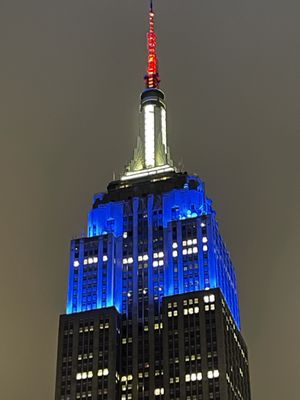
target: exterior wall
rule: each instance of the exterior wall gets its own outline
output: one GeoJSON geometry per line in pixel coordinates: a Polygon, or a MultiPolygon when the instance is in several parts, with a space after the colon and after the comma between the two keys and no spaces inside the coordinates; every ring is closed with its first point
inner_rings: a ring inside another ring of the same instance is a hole
{"type": "Polygon", "coordinates": [[[237,399],[250,400],[250,390],[247,351],[246,346],[219,289],[208,290],[173,296],[165,297],[163,303],[163,321],[164,375],[164,386],[165,398],[170,400],[217,399],[226,400],[237,399]]]}
{"type": "Polygon", "coordinates": [[[56,390],[55,399],[59,400],[63,399],[68,400],[79,399],[116,400],[120,398],[119,394],[120,368],[120,316],[114,307],[104,309],[69,315],[62,315],[60,319],[58,345],[57,370],[56,390]]]}

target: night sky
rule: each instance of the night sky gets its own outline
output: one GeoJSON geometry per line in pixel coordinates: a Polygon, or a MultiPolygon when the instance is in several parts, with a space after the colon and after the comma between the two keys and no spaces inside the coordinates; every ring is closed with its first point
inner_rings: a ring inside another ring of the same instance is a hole
{"type": "MultiPolygon", "coordinates": [[[[114,172],[118,175],[131,157],[137,134],[139,94],[143,88],[146,54],[147,0],[0,0],[0,92],[1,262],[0,299],[1,309],[0,352],[1,357],[0,376],[1,400],[53,400],[54,396],[58,319],[65,307],[70,239],[85,231],[87,214],[94,193],[105,189],[114,172]]],[[[208,194],[214,201],[220,227],[237,270],[243,334],[249,349],[253,400],[283,400],[298,399],[300,374],[299,261],[300,187],[299,183],[300,115],[300,0],[156,0],[161,86],[167,95],[169,141],[173,159],[191,173],[196,173],[205,181],[208,194]]]]}

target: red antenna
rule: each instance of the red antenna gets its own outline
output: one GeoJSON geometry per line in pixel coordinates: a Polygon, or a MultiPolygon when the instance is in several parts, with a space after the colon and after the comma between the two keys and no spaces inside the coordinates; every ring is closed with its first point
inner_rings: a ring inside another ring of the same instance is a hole
{"type": "Polygon", "coordinates": [[[154,16],[153,5],[152,0],[150,0],[149,21],[150,26],[149,31],[147,35],[148,61],[147,73],[145,77],[146,88],[158,88],[160,80],[158,70],[158,61],[156,52],[157,40],[156,34],[154,28],[154,16]]]}

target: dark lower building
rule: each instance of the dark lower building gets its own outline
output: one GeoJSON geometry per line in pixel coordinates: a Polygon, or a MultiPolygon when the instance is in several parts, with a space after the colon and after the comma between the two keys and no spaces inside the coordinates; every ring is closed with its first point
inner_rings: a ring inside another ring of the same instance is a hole
{"type": "Polygon", "coordinates": [[[99,399],[103,400],[120,398],[120,332],[121,324],[120,315],[114,307],[109,307],[85,312],[60,316],[58,347],[56,391],[56,399],[99,399]]]}
{"type": "Polygon", "coordinates": [[[250,400],[250,392],[247,348],[236,324],[227,306],[220,289],[212,289],[208,291],[201,291],[167,297],[163,301],[163,327],[164,391],[167,399],[177,400],[184,399],[188,400],[199,399],[216,399],[228,400],[239,399],[250,400]]]}
{"type": "Polygon", "coordinates": [[[68,295],[66,313],[60,320],[56,390],[56,400],[219,400],[250,400],[250,395],[247,350],[240,331],[240,317],[235,269],[221,235],[212,202],[207,196],[204,183],[197,176],[178,171],[173,165],[167,143],[166,118],[166,106],[163,93],[158,86],[160,82],[157,65],[154,14],[151,6],[148,39],[148,67],[145,79],[146,87],[141,96],[140,111],[140,130],[133,159],[120,179],[109,184],[106,192],[95,194],[88,218],[87,235],[71,241],[68,295]]]}

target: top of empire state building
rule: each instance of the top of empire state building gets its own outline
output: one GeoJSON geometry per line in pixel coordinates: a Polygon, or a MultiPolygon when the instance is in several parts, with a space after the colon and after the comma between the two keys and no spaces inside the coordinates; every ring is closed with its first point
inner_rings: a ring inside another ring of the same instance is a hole
{"type": "Polygon", "coordinates": [[[164,100],[164,94],[159,88],[160,79],[158,69],[157,44],[157,37],[155,32],[154,19],[155,14],[154,12],[152,0],[151,0],[149,11],[149,30],[147,34],[147,47],[148,51],[147,62],[147,71],[145,77],[145,89],[141,95],[139,132],[133,158],[126,168],[125,172],[120,180],[127,180],[155,175],[167,172],[175,171],[167,143],[166,106],[164,100]]]}

